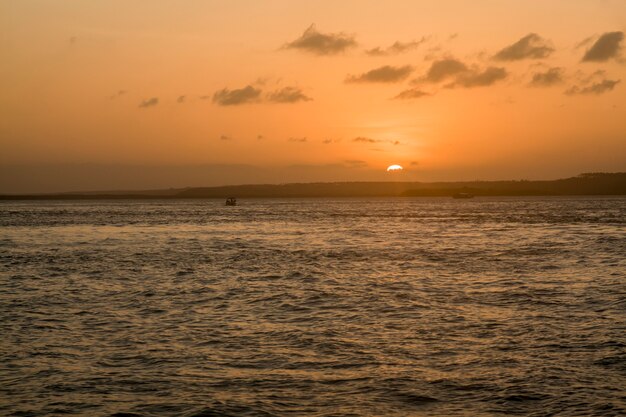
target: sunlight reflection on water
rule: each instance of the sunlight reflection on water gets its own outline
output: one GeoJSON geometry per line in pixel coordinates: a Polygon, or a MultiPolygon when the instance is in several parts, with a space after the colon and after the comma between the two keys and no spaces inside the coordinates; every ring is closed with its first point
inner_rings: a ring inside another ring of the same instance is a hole
{"type": "Polygon", "coordinates": [[[491,415],[496,413],[614,415],[626,412],[623,389],[626,384],[626,198],[478,198],[468,201],[435,198],[413,199],[311,199],[239,201],[238,207],[224,207],[222,201],[1,202],[0,207],[0,310],[3,359],[0,366],[1,413],[28,415],[61,414],[104,415],[122,412],[140,415],[491,415]]]}

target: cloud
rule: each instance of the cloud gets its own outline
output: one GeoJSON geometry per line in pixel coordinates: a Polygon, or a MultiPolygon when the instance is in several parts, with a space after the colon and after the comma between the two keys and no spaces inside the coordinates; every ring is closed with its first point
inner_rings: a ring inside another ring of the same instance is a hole
{"type": "Polygon", "coordinates": [[[287,140],[290,142],[296,142],[303,143],[307,142],[307,138],[305,137],[298,138],[296,137],[291,137],[287,140]]]}
{"type": "Polygon", "coordinates": [[[607,32],[600,36],[600,37],[585,54],[582,59],[583,62],[605,62],[612,58],[618,57],[622,46],[620,45],[624,38],[624,32],[607,32]]]}
{"type": "Polygon", "coordinates": [[[411,89],[405,90],[401,92],[401,93],[394,97],[394,99],[400,99],[404,100],[409,99],[415,99],[427,96],[430,96],[430,94],[423,91],[417,88],[413,88],[411,89]]]}
{"type": "Polygon", "coordinates": [[[328,138],[323,140],[322,143],[325,144],[337,143],[341,141],[341,139],[334,139],[328,138]]]}
{"type": "Polygon", "coordinates": [[[370,143],[390,143],[394,145],[399,145],[400,143],[399,141],[395,140],[382,140],[374,139],[367,137],[366,137],[361,136],[357,137],[352,140],[353,142],[370,143]]]}
{"type": "Polygon", "coordinates": [[[346,160],[344,161],[347,166],[351,168],[364,168],[368,166],[367,162],[360,160],[346,160]]]}
{"type": "Polygon", "coordinates": [[[563,72],[561,68],[557,67],[553,67],[544,72],[538,72],[534,74],[532,79],[529,85],[535,87],[547,87],[559,84],[563,82],[563,72]]]}
{"type": "Polygon", "coordinates": [[[228,141],[232,140],[232,137],[225,135],[221,135],[219,139],[221,140],[228,141]]]}
{"type": "Polygon", "coordinates": [[[599,95],[608,92],[612,91],[615,87],[622,80],[614,80],[604,79],[604,80],[597,82],[585,87],[574,86],[565,91],[565,95],[592,95],[590,94],[599,95]]]}
{"type": "Polygon", "coordinates": [[[499,51],[494,57],[494,59],[502,61],[513,61],[525,59],[540,59],[548,57],[555,50],[548,43],[548,42],[535,33],[530,33],[513,44],[506,47],[499,51]]]}
{"type": "Polygon", "coordinates": [[[366,137],[357,137],[353,139],[353,142],[374,143],[380,142],[378,140],[366,137]]]}
{"type": "Polygon", "coordinates": [[[599,81],[603,80],[607,78],[607,72],[604,70],[597,70],[590,74],[586,74],[580,71],[577,71],[577,76],[579,84],[586,85],[592,82],[599,81]]]}
{"type": "Polygon", "coordinates": [[[259,134],[260,135],[257,135],[256,139],[258,140],[262,140],[266,138],[264,136],[259,134]]]}
{"type": "Polygon", "coordinates": [[[185,102],[186,98],[186,96],[184,95],[180,95],[177,99],[177,103],[181,104],[185,102]]]}
{"type": "Polygon", "coordinates": [[[285,87],[281,89],[269,94],[267,99],[271,102],[280,103],[294,103],[302,101],[311,101],[312,99],[304,94],[299,88],[295,87],[285,87]]]}
{"type": "Polygon", "coordinates": [[[422,43],[426,42],[426,38],[422,37],[419,41],[401,42],[397,41],[388,47],[384,49],[378,47],[365,51],[367,55],[374,56],[384,56],[395,55],[403,53],[416,48],[422,43]]]}
{"type": "Polygon", "coordinates": [[[108,97],[112,100],[115,99],[127,94],[129,92],[126,90],[118,90],[116,93],[108,97]]]}
{"type": "Polygon", "coordinates": [[[319,55],[331,55],[340,53],[357,45],[354,37],[343,33],[324,33],[318,32],[314,23],[310,27],[305,30],[301,37],[285,45],[285,48],[302,50],[308,52],[319,55]]]}
{"type": "MultiPolygon", "coordinates": [[[[446,58],[440,60],[434,61],[425,76],[412,81],[413,84],[419,84],[424,82],[433,83],[438,83],[443,81],[453,79],[444,87],[448,88],[461,87],[471,88],[469,87],[489,86],[500,80],[506,78],[508,74],[505,68],[497,67],[488,67],[482,71],[477,66],[470,67],[455,58],[446,58]]],[[[417,89],[413,89],[404,91],[394,98],[401,99],[418,98],[429,94],[417,89]]]]}
{"type": "Polygon", "coordinates": [[[140,103],[138,107],[142,108],[146,108],[150,107],[155,106],[159,103],[159,99],[156,97],[152,97],[152,98],[144,100],[140,103]]]}
{"type": "Polygon", "coordinates": [[[414,69],[410,66],[395,67],[386,65],[369,71],[358,76],[348,76],[345,81],[348,83],[363,83],[367,82],[376,83],[392,83],[401,81],[407,78],[414,69]]]}
{"type": "Polygon", "coordinates": [[[489,86],[501,80],[505,79],[508,75],[507,71],[503,68],[499,67],[489,67],[482,71],[478,71],[474,70],[459,74],[459,75],[454,82],[445,87],[453,88],[458,86],[467,88],[489,86]]]}
{"type": "Polygon", "coordinates": [[[424,79],[425,81],[437,83],[455,75],[468,71],[467,66],[459,60],[452,58],[447,58],[440,60],[434,61],[428,71],[424,79]]]}
{"type": "Polygon", "coordinates": [[[593,41],[593,37],[588,37],[579,42],[574,48],[576,50],[581,48],[587,45],[593,41]]]}
{"type": "Polygon", "coordinates": [[[214,93],[212,101],[221,106],[238,105],[248,103],[257,102],[262,91],[249,85],[243,88],[230,90],[225,88],[214,93]]]}

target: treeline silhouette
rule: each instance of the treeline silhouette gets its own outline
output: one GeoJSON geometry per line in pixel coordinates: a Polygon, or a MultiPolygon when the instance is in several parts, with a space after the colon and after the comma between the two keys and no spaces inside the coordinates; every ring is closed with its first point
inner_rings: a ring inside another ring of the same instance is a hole
{"type": "Polygon", "coordinates": [[[198,198],[225,198],[231,196],[242,198],[351,197],[382,197],[403,196],[407,197],[450,196],[460,192],[472,194],[476,196],[555,196],[578,195],[626,195],[626,172],[618,173],[601,173],[586,173],[570,178],[554,180],[531,181],[527,180],[507,181],[477,181],[424,183],[416,182],[355,182],[270,184],[190,188],[177,190],[124,192],[43,194],[37,195],[0,195],[0,199],[6,200],[23,199],[189,199],[198,198]]]}

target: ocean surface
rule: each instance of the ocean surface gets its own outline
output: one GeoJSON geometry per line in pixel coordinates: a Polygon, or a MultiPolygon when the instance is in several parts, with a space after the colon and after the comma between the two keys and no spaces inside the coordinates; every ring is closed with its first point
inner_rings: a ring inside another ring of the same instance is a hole
{"type": "Polygon", "coordinates": [[[0,202],[0,415],[17,416],[69,415],[104,416],[484,416],[511,414],[537,416],[617,416],[626,414],[626,198],[491,198],[456,200],[448,198],[334,199],[241,199],[238,207],[225,207],[223,200],[0,202]]]}

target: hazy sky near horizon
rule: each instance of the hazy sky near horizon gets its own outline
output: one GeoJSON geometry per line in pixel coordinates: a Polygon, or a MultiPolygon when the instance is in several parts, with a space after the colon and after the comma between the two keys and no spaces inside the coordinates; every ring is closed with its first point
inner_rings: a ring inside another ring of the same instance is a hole
{"type": "Polygon", "coordinates": [[[248,1],[78,0],[0,1],[0,163],[4,178],[0,192],[60,191],[79,188],[124,188],[124,175],[136,175],[138,167],[149,167],[151,174],[132,187],[161,187],[231,183],[392,179],[384,170],[390,164],[405,166],[401,179],[424,180],[524,178],[556,178],[589,171],[626,171],[626,2],[622,0],[501,1],[497,0],[383,1],[354,0],[309,2],[289,0],[248,1]],[[108,168],[120,179],[115,184],[96,181],[93,172],[108,168]],[[37,182],[45,170],[51,182],[37,182]],[[69,184],[67,177],[82,179],[69,184]]]}

